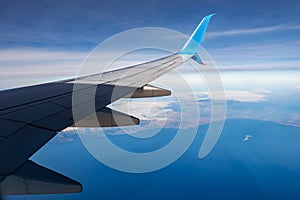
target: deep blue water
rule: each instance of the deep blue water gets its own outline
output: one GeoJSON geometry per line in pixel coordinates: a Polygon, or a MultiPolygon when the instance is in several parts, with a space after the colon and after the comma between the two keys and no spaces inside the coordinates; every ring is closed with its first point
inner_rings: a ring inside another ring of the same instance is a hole
{"type": "MultiPolygon", "coordinates": [[[[225,127],[218,143],[211,153],[201,160],[197,157],[207,126],[201,126],[193,144],[183,156],[171,165],[161,170],[144,174],[133,174],[120,172],[105,166],[92,157],[85,149],[77,137],[74,142],[57,143],[51,142],[42,149],[34,156],[34,160],[48,167],[75,179],[83,184],[83,192],[76,194],[53,195],[16,196],[4,197],[7,199],[80,199],[209,199],[300,199],[300,128],[282,125],[271,122],[240,119],[226,120],[225,127]],[[248,134],[252,136],[249,141],[242,142],[243,137],[248,134]]],[[[160,141],[153,139],[143,145],[137,143],[137,141],[125,135],[110,136],[115,143],[127,144],[129,149],[139,151],[153,150],[153,146],[159,148],[173,138],[175,130],[165,129],[159,135],[160,141]]]]}

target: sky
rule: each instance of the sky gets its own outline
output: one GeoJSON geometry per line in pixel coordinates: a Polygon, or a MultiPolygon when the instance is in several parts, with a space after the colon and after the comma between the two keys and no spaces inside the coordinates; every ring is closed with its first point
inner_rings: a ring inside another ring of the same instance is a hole
{"type": "Polygon", "coordinates": [[[223,47],[230,46],[235,43],[244,44],[264,41],[280,43],[285,42],[294,41],[298,39],[300,26],[299,21],[300,17],[298,13],[300,2],[295,0],[273,1],[241,1],[237,0],[231,1],[214,0],[198,1],[160,1],[156,0],[146,1],[131,0],[125,2],[121,0],[107,1],[92,0],[86,1],[82,0],[66,1],[68,0],[56,1],[45,0],[39,1],[30,0],[25,2],[20,0],[6,1],[0,1],[0,11],[1,25],[0,32],[2,48],[18,47],[38,47],[87,50],[108,37],[117,33],[130,29],[148,26],[153,27],[163,27],[177,30],[186,34],[190,34],[203,16],[213,13],[217,13],[209,28],[210,36],[218,41],[216,37],[224,42],[221,43],[215,42],[209,42],[210,46],[216,46],[223,47]],[[231,36],[230,40],[227,39],[231,36]]]}
{"type": "Polygon", "coordinates": [[[300,2],[296,0],[272,1],[265,0],[261,1],[243,1],[239,0],[225,1],[218,0],[192,1],[160,1],[156,0],[146,1],[133,0],[129,1],[116,0],[112,1],[81,0],[67,1],[45,0],[37,1],[31,0],[27,1],[15,0],[10,1],[0,0],[0,68],[2,72],[1,79],[8,79],[15,84],[3,83],[1,89],[46,80],[72,76],[87,55],[96,45],[115,34],[134,28],[147,27],[161,27],[171,29],[190,35],[202,18],[210,13],[216,13],[209,26],[203,45],[217,64],[221,70],[239,70],[300,69],[299,60],[300,36],[300,16],[299,12],[300,2]],[[17,83],[21,76],[25,81],[17,83]]]}

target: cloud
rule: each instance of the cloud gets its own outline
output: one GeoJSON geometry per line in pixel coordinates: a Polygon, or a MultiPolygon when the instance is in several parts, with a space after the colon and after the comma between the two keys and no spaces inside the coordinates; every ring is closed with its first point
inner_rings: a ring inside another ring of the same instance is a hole
{"type": "Polygon", "coordinates": [[[255,43],[251,44],[236,44],[231,46],[208,49],[211,56],[215,63],[219,66],[221,70],[281,70],[300,69],[300,59],[299,55],[300,47],[300,40],[280,42],[274,40],[270,42],[263,42],[259,44],[255,43]]]}
{"type": "Polygon", "coordinates": [[[2,49],[0,52],[0,57],[1,71],[0,78],[3,79],[7,78],[18,77],[33,78],[38,75],[43,76],[59,76],[63,75],[64,76],[73,75],[77,70],[83,60],[88,54],[84,52],[60,51],[40,49],[2,49]]]}
{"type": "Polygon", "coordinates": [[[0,49],[0,67],[1,71],[0,78],[0,83],[1,89],[6,89],[10,88],[26,86],[34,84],[47,82],[69,78],[75,76],[82,62],[87,54],[86,52],[64,51],[60,51],[40,49],[29,49],[0,49]]]}
{"type": "Polygon", "coordinates": [[[64,60],[76,60],[85,58],[87,54],[87,52],[63,51],[59,51],[43,49],[30,48],[22,49],[17,48],[15,49],[1,49],[0,52],[0,62],[16,61],[20,62],[37,61],[48,61],[55,60],[53,61],[64,60]]]}
{"type": "Polygon", "coordinates": [[[198,92],[197,95],[206,95],[211,98],[211,94],[213,94],[215,100],[224,100],[224,95],[223,95],[225,92],[225,100],[228,101],[248,102],[250,103],[257,102],[266,101],[266,96],[270,94],[271,92],[272,91],[265,90],[259,91],[259,90],[255,92],[254,91],[238,90],[224,90],[226,91],[222,91],[202,92],[198,92]]]}
{"type": "Polygon", "coordinates": [[[252,92],[252,91],[234,90],[227,90],[229,91],[225,91],[226,100],[236,101],[243,102],[258,102],[265,101],[266,99],[265,97],[268,95],[252,92]]]}
{"type": "Polygon", "coordinates": [[[178,124],[179,124],[182,116],[181,112],[176,110],[179,106],[173,98],[168,97],[161,100],[150,98],[138,100],[139,99],[131,100],[125,99],[121,99],[114,103],[110,106],[111,108],[134,116],[144,121],[141,127],[128,127],[122,128],[128,133],[133,133],[139,131],[148,129],[155,128],[178,128],[178,124]]]}
{"type": "Polygon", "coordinates": [[[255,28],[243,29],[237,29],[213,32],[208,32],[206,38],[211,38],[225,36],[245,35],[253,34],[257,34],[269,32],[279,31],[296,30],[300,30],[300,25],[285,25],[286,24],[282,25],[268,26],[255,28]]]}

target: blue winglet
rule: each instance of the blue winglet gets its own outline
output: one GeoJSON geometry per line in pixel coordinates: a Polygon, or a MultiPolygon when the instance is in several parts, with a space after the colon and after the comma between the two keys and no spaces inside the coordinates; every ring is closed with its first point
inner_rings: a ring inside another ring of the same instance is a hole
{"type": "Polygon", "coordinates": [[[207,28],[210,20],[213,15],[215,15],[214,13],[203,18],[202,20],[195,30],[191,36],[185,44],[179,53],[180,54],[196,55],[195,56],[195,58],[198,58],[193,60],[196,60],[197,62],[201,61],[202,62],[198,54],[197,56],[196,54],[200,47],[200,45],[202,41],[207,28]]]}

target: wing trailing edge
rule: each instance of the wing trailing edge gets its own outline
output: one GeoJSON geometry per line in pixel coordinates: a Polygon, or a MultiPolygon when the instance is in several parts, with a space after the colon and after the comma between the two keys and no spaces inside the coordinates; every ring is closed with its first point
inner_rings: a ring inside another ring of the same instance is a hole
{"type": "Polygon", "coordinates": [[[1,190],[2,195],[13,195],[36,194],[52,194],[67,193],[82,192],[82,185],[78,182],[71,179],[63,175],[34,163],[33,161],[28,160],[24,165],[13,174],[6,177],[0,184],[1,190]]]}
{"type": "Polygon", "coordinates": [[[171,95],[171,91],[161,88],[147,84],[147,85],[144,86],[140,88],[138,88],[133,92],[123,97],[124,98],[139,98],[156,97],[169,96],[171,95]]]}
{"type": "Polygon", "coordinates": [[[98,127],[111,127],[126,126],[139,125],[141,121],[137,118],[121,112],[112,109],[107,107],[105,107],[105,108],[97,112],[92,114],[77,122],[72,126],[77,127],[83,127],[87,128],[98,127]]]}

